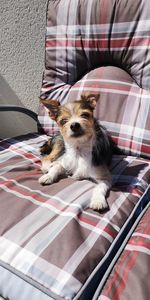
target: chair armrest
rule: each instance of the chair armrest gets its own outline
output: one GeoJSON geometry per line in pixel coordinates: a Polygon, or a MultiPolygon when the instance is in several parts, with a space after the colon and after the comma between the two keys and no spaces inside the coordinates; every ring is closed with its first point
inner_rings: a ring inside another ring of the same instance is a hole
{"type": "Polygon", "coordinates": [[[37,120],[37,114],[31,110],[20,106],[12,105],[0,105],[0,112],[3,111],[9,112],[10,111],[15,111],[23,113],[29,116],[37,122],[38,118],[37,120]]]}

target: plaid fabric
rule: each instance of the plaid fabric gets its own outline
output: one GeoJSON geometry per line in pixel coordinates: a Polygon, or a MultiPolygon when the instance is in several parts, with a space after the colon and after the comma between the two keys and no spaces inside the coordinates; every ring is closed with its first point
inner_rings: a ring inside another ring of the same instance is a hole
{"type": "MultiPolygon", "coordinates": [[[[46,51],[45,62],[46,69],[44,73],[41,94],[42,97],[50,99],[56,99],[62,103],[77,99],[82,91],[90,90],[101,93],[101,98],[100,105],[97,109],[96,114],[99,120],[105,123],[107,127],[119,146],[125,149],[128,155],[136,155],[146,157],[150,157],[150,98],[149,88],[150,76],[149,69],[150,53],[149,49],[150,35],[150,6],[147,0],[126,1],[108,0],[80,0],[56,0],[54,1],[49,1],[47,16],[46,51]],[[117,66],[104,68],[106,66],[117,66]]],[[[50,120],[47,110],[41,103],[39,109],[39,120],[46,133],[51,135],[58,130],[56,123],[50,120]]]]}
{"type": "MultiPolygon", "coordinates": [[[[108,200],[110,209],[102,213],[93,211],[87,207],[89,203],[94,183],[86,180],[80,181],[76,181],[70,178],[65,178],[50,186],[39,186],[38,179],[41,174],[40,168],[39,147],[47,138],[45,135],[41,136],[34,134],[0,142],[0,233],[0,265],[21,277],[26,281],[42,290],[55,299],[84,299],[89,300],[94,292],[94,287],[92,280],[98,271],[103,276],[105,272],[105,268],[108,264],[107,260],[111,253],[112,249],[115,249],[117,238],[124,235],[124,230],[128,224],[133,224],[132,215],[135,210],[137,217],[141,210],[149,200],[143,197],[147,190],[150,179],[150,164],[148,160],[142,158],[115,156],[112,163],[111,168],[113,175],[113,185],[108,200]],[[83,294],[90,288],[90,292],[83,298],[83,294]]],[[[1,282],[5,281],[1,274],[1,282]]],[[[0,282],[0,293],[2,292],[0,282]]]]}
{"type": "Polygon", "coordinates": [[[150,267],[150,207],[144,215],[135,231],[132,235],[116,265],[111,274],[101,294],[97,300],[117,300],[117,299],[121,300],[125,299],[148,300],[150,293],[149,275],[150,267]]]}

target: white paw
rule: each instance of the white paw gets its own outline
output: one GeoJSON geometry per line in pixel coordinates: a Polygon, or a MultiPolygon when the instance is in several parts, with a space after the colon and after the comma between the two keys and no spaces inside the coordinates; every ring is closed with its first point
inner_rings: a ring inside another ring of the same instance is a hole
{"type": "Polygon", "coordinates": [[[43,185],[52,184],[54,181],[52,177],[52,176],[48,173],[44,175],[39,178],[39,183],[43,185]]]}
{"type": "Polygon", "coordinates": [[[81,180],[85,179],[78,174],[75,174],[70,177],[76,180],[81,180]]]}
{"type": "Polygon", "coordinates": [[[45,160],[43,160],[42,163],[41,169],[42,173],[45,173],[43,174],[47,173],[48,173],[48,172],[53,165],[51,161],[45,160]]]}
{"type": "Polygon", "coordinates": [[[105,195],[93,195],[90,203],[89,207],[94,210],[103,210],[107,208],[108,206],[107,202],[104,196],[105,195]]]}

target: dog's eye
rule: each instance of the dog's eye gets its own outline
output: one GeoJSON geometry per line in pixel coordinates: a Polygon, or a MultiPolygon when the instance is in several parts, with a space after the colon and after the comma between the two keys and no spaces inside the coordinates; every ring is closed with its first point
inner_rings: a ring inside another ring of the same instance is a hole
{"type": "Polygon", "coordinates": [[[62,126],[66,124],[68,120],[69,119],[64,119],[66,118],[62,119],[59,121],[60,125],[62,125],[62,126]]]}
{"type": "Polygon", "coordinates": [[[90,114],[87,112],[83,113],[82,112],[81,117],[87,119],[90,117],[90,114]]]}

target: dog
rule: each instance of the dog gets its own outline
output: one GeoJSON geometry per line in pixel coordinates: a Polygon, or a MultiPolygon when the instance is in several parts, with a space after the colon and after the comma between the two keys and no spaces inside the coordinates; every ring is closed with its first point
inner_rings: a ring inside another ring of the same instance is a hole
{"type": "Polygon", "coordinates": [[[46,173],[39,178],[39,183],[43,185],[51,184],[59,179],[60,176],[66,174],[77,180],[89,179],[96,183],[95,184],[89,206],[92,210],[100,210],[108,208],[108,204],[106,198],[111,186],[111,174],[109,170],[109,166],[111,161],[115,146],[106,129],[101,125],[98,122],[94,117],[94,110],[100,95],[91,93],[86,93],[81,95],[81,99],[62,105],[56,100],[41,100],[42,103],[48,108],[50,117],[57,122],[60,132],[60,134],[51,139],[42,146],[41,150],[41,154],[46,154],[42,159],[42,172],[46,173]]]}

